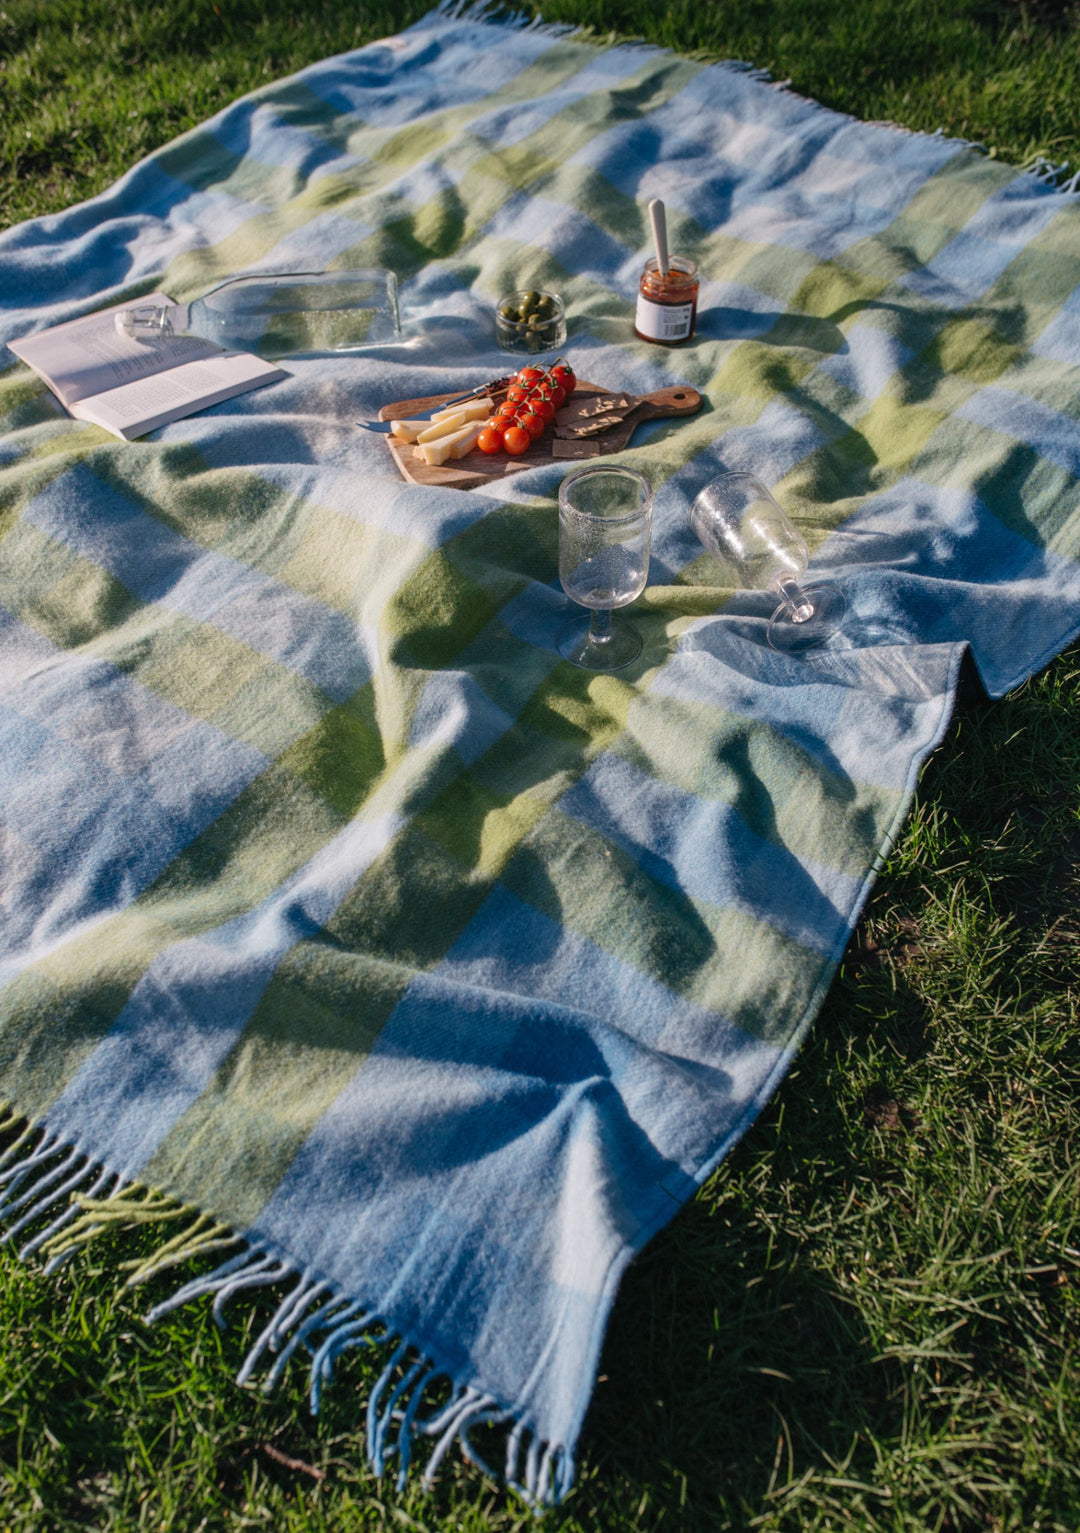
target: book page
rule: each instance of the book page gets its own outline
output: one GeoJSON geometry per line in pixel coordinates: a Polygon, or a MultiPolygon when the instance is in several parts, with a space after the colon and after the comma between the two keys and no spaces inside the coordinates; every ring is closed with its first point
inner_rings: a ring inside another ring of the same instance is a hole
{"type": "Polygon", "coordinates": [[[195,337],[171,336],[139,340],[116,330],[115,313],[135,306],[172,304],[167,295],[155,293],[8,343],[9,349],[41,376],[65,406],[140,379],[150,377],[181,364],[221,354],[221,346],[195,337]]]}
{"type": "Polygon", "coordinates": [[[283,369],[245,352],[219,352],[210,359],[188,362],[151,378],[136,379],[89,399],[75,401],[69,408],[72,416],[98,425],[124,439],[130,439],[264,384],[288,376],[283,369]]]}

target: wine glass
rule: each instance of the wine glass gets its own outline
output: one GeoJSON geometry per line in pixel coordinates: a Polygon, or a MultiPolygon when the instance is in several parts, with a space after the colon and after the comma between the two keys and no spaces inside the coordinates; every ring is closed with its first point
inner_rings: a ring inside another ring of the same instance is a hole
{"type": "Polygon", "coordinates": [[[561,629],[555,642],[559,655],[581,668],[602,671],[616,670],[630,664],[642,650],[642,637],[629,622],[613,623],[612,611],[634,600],[646,586],[651,532],[652,496],[648,482],[638,473],[620,466],[592,466],[565,477],[559,491],[559,576],[567,596],[592,611],[590,619],[577,613],[561,629]]]}
{"type": "Polygon", "coordinates": [[[703,545],[726,560],[737,572],[742,589],[774,590],[781,599],[767,626],[767,640],[774,649],[795,653],[823,644],[839,628],[847,605],[842,591],[830,581],[800,586],[810,553],[804,540],[770,492],[755,476],[740,471],[718,475],[700,491],[689,511],[690,524],[703,545]]]}

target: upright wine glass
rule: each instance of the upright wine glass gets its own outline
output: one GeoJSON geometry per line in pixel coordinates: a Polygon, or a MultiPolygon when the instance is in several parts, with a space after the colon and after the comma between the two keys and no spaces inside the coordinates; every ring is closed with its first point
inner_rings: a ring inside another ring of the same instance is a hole
{"type": "Polygon", "coordinates": [[[651,532],[652,493],[642,475],[620,466],[593,466],[566,476],[559,490],[560,580],[567,595],[591,611],[591,620],[579,613],[569,620],[557,635],[556,646],[560,655],[582,669],[614,671],[631,663],[642,650],[642,637],[629,622],[613,623],[612,611],[633,601],[646,586],[651,532]]]}
{"type": "Polygon", "coordinates": [[[766,631],[770,646],[786,652],[799,652],[824,643],[839,628],[847,605],[842,592],[832,581],[800,586],[810,553],[804,540],[770,492],[755,476],[745,472],[724,473],[708,483],[695,499],[689,513],[690,524],[703,545],[726,560],[734,570],[743,589],[774,590],[780,598],[766,631]]]}

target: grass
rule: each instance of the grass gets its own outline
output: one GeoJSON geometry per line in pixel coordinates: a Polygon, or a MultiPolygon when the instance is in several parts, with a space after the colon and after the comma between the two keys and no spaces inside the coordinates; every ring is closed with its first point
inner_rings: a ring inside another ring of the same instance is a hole
{"type": "MultiPolygon", "coordinates": [[[[360,45],[411,23],[431,8],[426,0],[354,4],[339,0],[80,0],[3,0],[0,10],[0,221],[10,223],[68,206],[105,188],[134,161],[243,93],[319,58],[360,45]]],[[[1080,6],[1060,0],[967,0],[945,7],[936,0],[805,0],[672,0],[662,8],[639,0],[525,0],[524,10],[681,49],[752,60],[807,95],[864,119],[891,119],[913,128],[970,138],[1010,163],[1027,164],[1039,155],[1080,168],[1080,6]]]]}
{"type": "MultiPolygon", "coordinates": [[[[647,1250],[622,1285],[585,1434],[578,1489],[545,1525],[565,1533],[746,1529],[886,1533],[1073,1533],[1080,1524],[1080,1041],[1076,982],[1080,935],[1080,649],[1073,649],[1003,702],[962,704],[945,743],[926,768],[917,801],[808,1044],[777,1097],[697,1199],[647,1250]]],[[[199,1306],[146,1328],[138,1317],[169,1288],[117,1292],[116,1266],[145,1248],[138,1231],[99,1247],[52,1279],[4,1254],[0,1278],[0,1529],[430,1530],[434,1533],[506,1533],[535,1525],[511,1497],[452,1462],[431,1497],[374,1480],[364,1463],[360,1419],[376,1363],[354,1354],[313,1420],[297,1373],[271,1399],[235,1388],[232,1374],[264,1311],[254,1305],[222,1336],[199,1306]]],[[[10,221],[60,208],[102,189],[135,158],[260,82],[403,25],[425,9],[284,0],[0,1],[0,218],[10,221]]],[[[551,0],[544,15],[764,64],[799,90],[855,114],[969,137],[1016,164],[1040,154],[1080,166],[1080,24],[1077,7],[1042,5],[733,0],[720,6],[551,0]]]]}

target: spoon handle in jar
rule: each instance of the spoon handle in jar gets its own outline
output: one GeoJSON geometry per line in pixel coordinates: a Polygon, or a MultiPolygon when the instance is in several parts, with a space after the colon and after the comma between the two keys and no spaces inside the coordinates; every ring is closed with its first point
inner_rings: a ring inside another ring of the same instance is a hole
{"type": "Polygon", "coordinates": [[[654,198],[649,203],[648,207],[657,259],[658,272],[663,275],[669,271],[669,257],[664,203],[660,198],[654,198]]]}

